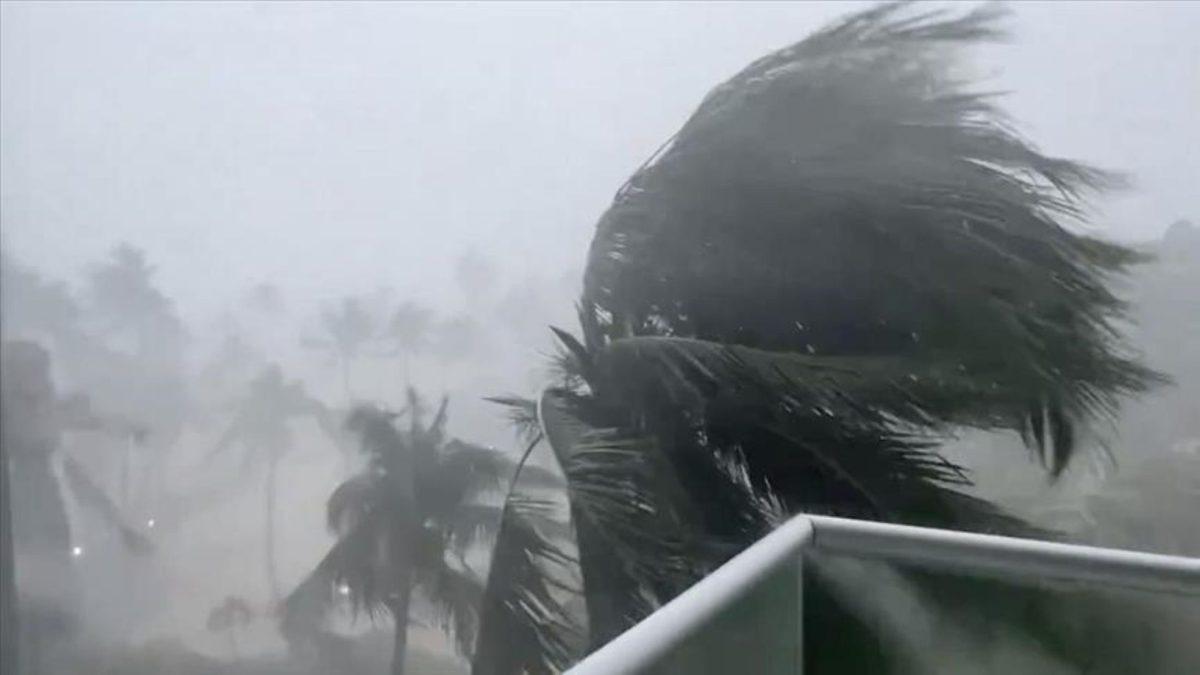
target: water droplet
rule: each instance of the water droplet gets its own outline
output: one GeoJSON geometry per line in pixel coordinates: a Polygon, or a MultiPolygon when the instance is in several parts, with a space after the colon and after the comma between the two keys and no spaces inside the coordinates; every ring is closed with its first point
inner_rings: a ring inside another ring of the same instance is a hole
{"type": "Polygon", "coordinates": [[[74,557],[78,557],[82,556],[83,552],[83,548],[80,546],[74,546],[71,550],[71,555],[74,557]]]}
{"type": "Polygon", "coordinates": [[[340,595],[344,596],[348,596],[350,593],[350,587],[346,584],[342,584],[338,586],[337,591],[340,595]]]}
{"type": "Polygon", "coordinates": [[[148,528],[154,528],[156,524],[156,520],[152,518],[147,520],[146,524],[148,528]]]}

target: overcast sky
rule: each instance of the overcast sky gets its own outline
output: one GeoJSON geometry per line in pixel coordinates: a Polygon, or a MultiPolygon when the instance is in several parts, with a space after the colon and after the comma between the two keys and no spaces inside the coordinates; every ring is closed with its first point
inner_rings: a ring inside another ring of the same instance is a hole
{"type": "MultiPolygon", "coordinates": [[[[404,292],[436,298],[450,276],[449,265],[468,246],[494,254],[511,279],[539,270],[551,275],[581,264],[594,222],[624,178],[678,126],[708,89],[759,55],[801,38],[826,21],[861,5],[849,3],[524,5],[204,3],[2,3],[2,70],[0,152],[3,245],[15,256],[57,276],[73,278],[120,239],[146,247],[166,290],[188,307],[211,305],[262,279],[317,298],[389,284],[404,292]]],[[[1122,239],[1155,236],[1175,218],[1200,216],[1200,4],[1022,3],[1014,7],[1013,42],[980,55],[988,87],[1012,92],[1008,103],[1028,135],[1049,151],[1132,172],[1138,188],[1105,204],[1103,221],[1122,239]]]]}

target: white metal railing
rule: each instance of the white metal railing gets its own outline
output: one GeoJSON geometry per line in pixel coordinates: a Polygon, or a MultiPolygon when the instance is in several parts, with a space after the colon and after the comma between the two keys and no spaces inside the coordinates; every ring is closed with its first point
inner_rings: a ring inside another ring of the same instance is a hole
{"type": "MultiPolygon", "coordinates": [[[[643,673],[746,593],[751,587],[789,563],[797,563],[796,585],[797,601],[802,595],[802,554],[807,550],[864,557],[992,576],[1035,576],[1048,579],[1107,584],[1150,591],[1200,594],[1200,558],[1189,558],[997,536],[812,515],[799,515],[788,521],[654,613],[584,659],[568,672],[572,675],[605,675],[643,673]]],[[[803,661],[802,621],[797,617],[795,671],[801,672],[803,661]]]]}

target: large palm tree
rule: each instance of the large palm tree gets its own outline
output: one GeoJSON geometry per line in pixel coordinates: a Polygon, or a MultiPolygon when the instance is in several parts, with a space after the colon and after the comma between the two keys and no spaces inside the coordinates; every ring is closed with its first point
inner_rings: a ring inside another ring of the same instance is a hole
{"type": "MultiPolygon", "coordinates": [[[[501,505],[486,502],[486,494],[498,492],[515,469],[512,459],[498,451],[446,437],[447,403],[445,398],[428,424],[422,399],[410,388],[406,408],[400,415],[372,407],[360,407],[349,416],[348,427],[360,437],[367,467],[335,489],[328,501],[328,525],[338,539],[310,576],[295,589],[285,603],[283,632],[292,644],[320,636],[320,621],[339,595],[347,596],[353,610],[374,617],[385,614],[391,616],[394,628],[393,673],[403,673],[413,593],[419,593],[438,613],[441,626],[453,638],[464,655],[473,652],[484,581],[467,560],[474,547],[493,537],[501,518],[501,505]],[[402,430],[397,423],[405,416],[409,424],[402,430]]],[[[507,507],[517,526],[537,534],[552,522],[549,505],[533,498],[507,507]]],[[[544,487],[550,481],[561,486],[551,475],[531,469],[524,478],[544,487]]]]}
{"type": "MultiPolygon", "coordinates": [[[[601,645],[761,535],[786,513],[815,512],[953,528],[1039,534],[968,492],[970,477],[936,450],[958,427],[1019,432],[1053,476],[1064,470],[1092,418],[1114,411],[1121,396],[1146,389],[1158,377],[1126,354],[1116,328],[1125,308],[1107,284],[1138,258],[1128,249],[1084,235],[1087,192],[1117,184],[1117,177],[1076,162],[1045,156],[1016,133],[993,97],[972,90],[954,74],[956,47],[1001,36],[994,5],[956,15],[891,3],[848,18],[755,62],[710,93],[683,127],[630,178],[597,225],[585,272],[579,338],[560,330],[562,378],[541,400],[541,425],[566,477],[585,590],[590,648],[601,645]]],[[[806,602],[810,662],[879,673],[891,666],[864,656],[879,650],[841,639],[854,620],[819,584],[806,602]]],[[[1012,591],[989,603],[990,611],[1030,624],[1041,620],[1028,596],[1012,591]]],[[[963,597],[943,580],[941,598],[963,597]]]]}
{"type": "Polygon", "coordinates": [[[279,366],[271,365],[266,368],[251,382],[246,397],[239,404],[234,418],[219,440],[211,455],[216,455],[235,445],[240,445],[244,451],[243,464],[248,467],[265,465],[264,506],[264,561],[269,592],[278,601],[280,594],[275,551],[275,525],[277,506],[277,474],[279,462],[292,447],[290,422],[297,417],[312,416],[336,443],[339,439],[331,423],[329,410],[318,401],[309,396],[299,382],[286,382],[279,366]]]}

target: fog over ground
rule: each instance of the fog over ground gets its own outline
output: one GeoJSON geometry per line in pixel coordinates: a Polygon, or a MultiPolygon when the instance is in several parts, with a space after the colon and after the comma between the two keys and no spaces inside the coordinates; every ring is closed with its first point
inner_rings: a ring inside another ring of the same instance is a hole
{"type": "MultiPolygon", "coordinates": [[[[208,656],[226,658],[225,636],[206,628],[205,616],[225,596],[247,597],[260,612],[245,632],[241,655],[277,655],[283,652],[262,567],[263,467],[213,451],[272,363],[299,392],[338,414],[365,400],[399,410],[411,383],[432,401],[447,394],[451,435],[513,453],[519,446],[509,420],[486,396],[535,393],[544,383],[554,345],[548,325],[574,327],[582,270],[597,218],[626,178],[677,130],[710,88],[761,55],[800,39],[828,21],[872,3],[200,3],[0,3],[0,240],[5,258],[4,339],[36,340],[48,349],[58,397],[86,393],[94,408],[150,427],[145,448],[93,432],[67,434],[61,445],[157,537],[154,557],[131,558],[80,503],[68,497],[73,539],[87,549],[89,631],[112,641],[174,640],[208,656]],[[126,306],[105,295],[104,277],[114,282],[162,324],[119,327],[126,306]]],[[[1018,438],[968,434],[949,453],[978,468],[981,492],[1040,522],[1067,527],[1092,542],[1200,556],[1175,506],[1154,506],[1162,537],[1104,529],[1081,505],[1123,467],[1176,451],[1196,452],[1200,363],[1200,237],[1181,221],[1200,222],[1200,3],[1029,3],[1014,4],[1009,43],[981,49],[970,64],[989,90],[1001,91],[1020,129],[1048,152],[1129,173],[1132,187],[1098,201],[1100,234],[1144,247],[1161,259],[1124,285],[1142,325],[1130,332],[1150,363],[1178,381],[1135,404],[1093,446],[1111,444],[1119,461],[1086,465],[1052,486],[1033,462],[1020,463],[1018,438]]],[[[278,574],[286,589],[299,582],[326,550],[325,499],[353,465],[314,414],[289,417],[291,444],[279,475],[278,574]]],[[[1172,469],[1132,469],[1120,490],[1157,490],[1172,469]]],[[[417,647],[443,651],[447,645],[429,627],[417,629],[417,647]]]]}

